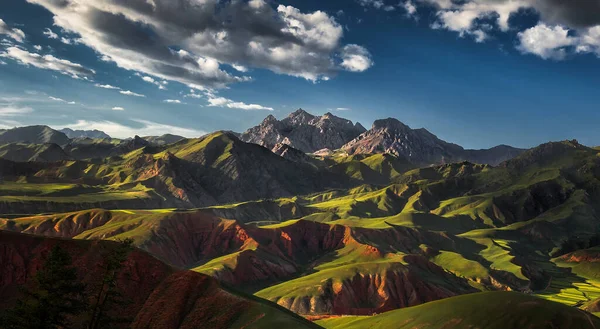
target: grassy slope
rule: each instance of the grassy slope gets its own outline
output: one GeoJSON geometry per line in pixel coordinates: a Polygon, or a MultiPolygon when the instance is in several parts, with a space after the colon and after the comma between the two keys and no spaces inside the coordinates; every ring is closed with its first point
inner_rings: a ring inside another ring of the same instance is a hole
{"type": "MultiPolygon", "coordinates": [[[[427,231],[449,236],[456,244],[446,246],[432,240],[409,252],[427,255],[430,261],[458,276],[468,279],[473,286],[479,289],[495,289],[494,283],[525,291],[532,289],[542,297],[571,305],[578,305],[600,296],[600,285],[591,274],[595,269],[591,264],[566,265],[549,256],[565,238],[578,236],[584,237],[600,230],[593,204],[599,199],[594,193],[598,185],[598,152],[566,142],[553,144],[524,154],[499,168],[463,163],[416,169],[403,173],[392,173],[394,184],[383,188],[372,185],[364,185],[348,190],[335,190],[304,196],[269,201],[269,211],[280,211],[291,204],[311,211],[302,219],[374,230],[389,230],[396,226],[414,228],[414,232],[427,231]],[[573,267],[573,274],[566,271],[566,267],[573,267]]],[[[270,297],[315,289],[325,276],[341,279],[345,277],[344,269],[358,267],[365,273],[371,268],[396,261],[404,253],[388,253],[366,256],[359,245],[345,247],[327,255],[313,255],[323,261],[306,270],[310,275],[266,289],[260,294],[270,297]],[[339,266],[339,272],[330,270],[339,266]]],[[[147,236],[143,230],[149,226],[142,225],[146,217],[139,215],[135,222],[123,221],[114,226],[95,229],[91,236],[102,236],[104,232],[123,230],[122,236],[147,236]]],[[[237,210],[244,214],[264,212],[266,200],[216,206],[212,208],[237,216],[237,210]]],[[[239,251],[217,257],[197,270],[210,274],[216,268],[235,267],[239,251]]],[[[384,172],[381,158],[355,157],[346,159],[336,159],[332,166],[359,162],[375,172],[384,172]]],[[[256,218],[256,223],[266,230],[282,229],[298,223],[297,211],[282,219],[282,223],[256,218]]],[[[182,142],[174,145],[173,151],[183,158],[196,156],[206,145],[196,143],[182,142]]],[[[217,166],[231,157],[231,148],[206,161],[217,166]]],[[[366,240],[365,245],[379,245],[377,240],[366,240]]],[[[70,190],[70,186],[60,186],[55,189],[70,190]]]]}
{"type": "Polygon", "coordinates": [[[523,294],[503,292],[488,292],[454,297],[409,308],[387,312],[373,317],[347,317],[335,318],[317,321],[317,323],[328,329],[385,329],[389,328],[404,329],[414,328],[427,329],[474,328],[499,329],[517,329],[552,328],[589,329],[600,327],[600,320],[588,313],[556,303],[547,301],[523,294]]]}

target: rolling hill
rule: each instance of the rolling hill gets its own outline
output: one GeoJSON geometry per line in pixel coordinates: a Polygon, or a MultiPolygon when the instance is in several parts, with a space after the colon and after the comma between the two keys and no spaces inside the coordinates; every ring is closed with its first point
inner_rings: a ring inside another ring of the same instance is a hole
{"type": "MultiPolygon", "coordinates": [[[[5,230],[79,239],[115,239],[131,237],[139,247],[172,264],[212,276],[223,282],[307,316],[372,314],[478,291],[499,290],[520,291],[572,306],[582,306],[600,297],[600,283],[593,273],[593,261],[563,255],[593,246],[591,242],[600,232],[600,219],[597,214],[600,159],[598,151],[571,141],[544,144],[496,167],[465,162],[411,169],[403,159],[387,155],[332,156],[318,160],[311,165],[286,160],[259,146],[244,143],[225,133],[219,133],[193,142],[186,140],[162,149],[130,154],[124,168],[138,168],[138,163],[169,160],[232,172],[229,168],[245,168],[257,162],[253,152],[269,154],[271,165],[294,166],[296,173],[311,168],[308,172],[338,168],[337,174],[360,181],[369,180],[387,181],[389,185],[365,184],[279,198],[229,203],[222,200],[199,209],[94,210],[6,219],[0,225],[5,230]]],[[[46,192],[60,201],[64,195],[38,190],[38,198],[46,192]]],[[[32,191],[41,187],[25,182],[32,191]]],[[[43,177],[35,167],[35,177],[43,177]]],[[[70,187],[65,187],[62,193],[69,193],[70,187]]]]}
{"type": "Polygon", "coordinates": [[[404,329],[414,328],[429,329],[477,328],[500,329],[531,329],[554,328],[587,329],[597,328],[600,324],[600,320],[591,314],[556,303],[547,301],[523,294],[502,292],[487,292],[456,297],[400,310],[392,311],[371,317],[348,317],[334,318],[317,321],[317,323],[328,329],[360,329],[364,328],[379,329],[393,328],[404,329]]]}

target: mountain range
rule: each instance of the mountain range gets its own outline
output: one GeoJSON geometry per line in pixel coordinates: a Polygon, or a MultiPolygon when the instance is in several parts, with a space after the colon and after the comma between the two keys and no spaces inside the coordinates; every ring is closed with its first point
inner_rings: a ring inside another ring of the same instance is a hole
{"type": "MultiPolygon", "coordinates": [[[[600,149],[587,147],[574,140],[545,143],[526,151],[502,145],[488,150],[469,150],[441,140],[424,129],[412,129],[395,119],[377,120],[370,130],[330,114],[315,117],[300,109],[281,121],[271,117],[242,134],[221,131],[190,139],[168,136],[152,138],[136,136],[130,139],[61,138],[64,134],[42,126],[5,131],[10,138],[0,144],[0,245],[2,276],[0,283],[0,310],[14,304],[14,292],[31,277],[41,262],[41,251],[59,243],[71,252],[82,276],[93,262],[102,262],[101,251],[114,240],[132,239],[138,249],[129,256],[127,271],[139,281],[124,293],[136,298],[127,312],[135,317],[129,325],[136,328],[267,328],[275,326],[305,328],[597,328],[600,298],[600,149]]],[[[98,280],[92,270],[84,280],[98,280]]]]}
{"type": "MultiPolygon", "coordinates": [[[[282,120],[278,120],[271,114],[260,124],[241,134],[233,134],[242,141],[261,145],[277,153],[283,153],[283,145],[305,153],[314,153],[318,155],[331,155],[335,153],[354,154],[366,154],[383,153],[405,158],[412,163],[419,166],[465,161],[495,165],[521,154],[524,150],[504,145],[482,150],[466,150],[460,146],[443,141],[425,129],[412,129],[396,119],[391,118],[375,121],[371,129],[367,131],[362,125],[327,113],[322,116],[314,116],[300,108],[282,120]]],[[[123,154],[132,149],[131,140],[140,145],[140,140],[147,141],[149,145],[163,146],[182,141],[184,137],[174,135],[152,136],[122,140],[112,138],[103,132],[97,130],[89,131],[65,129],[57,131],[45,126],[31,126],[11,129],[0,132],[0,144],[16,143],[21,145],[5,146],[1,156],[6,159],[18,161],[36,161],[81,160],[93,157],[104,157],[123,154]],[[41,144],[57,144],[62,150],[54,146],[41,146],[41,144]],[[36,150],[24,150],[29,147],[36,150]]]]}

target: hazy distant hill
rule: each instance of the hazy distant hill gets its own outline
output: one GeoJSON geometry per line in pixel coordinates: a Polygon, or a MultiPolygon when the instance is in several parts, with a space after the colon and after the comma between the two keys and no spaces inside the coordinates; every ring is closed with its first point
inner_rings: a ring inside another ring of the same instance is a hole
{"type": "Polygon", "coordinates": [[[152,144],[157,145],[165,145],[175,143],[185,139],[185,137],[169,134],[163,134],[165,135],[157,136],[146,136],[142,138],[144,139],[152,144]]]}
{"type": "Polygon", "coordinates": [[[97,130],[73,130],[69,128],[65,128],[60,130],[62,132],[66,134],[66,136],[72,139],[77,138],[87,138],[98,139],[111,138],[109,135],[101,131],[97,130]]]}

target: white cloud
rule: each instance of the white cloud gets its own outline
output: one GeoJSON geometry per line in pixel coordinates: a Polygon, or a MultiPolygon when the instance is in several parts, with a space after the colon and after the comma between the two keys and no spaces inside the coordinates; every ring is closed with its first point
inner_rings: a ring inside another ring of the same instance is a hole
{"type": "Polygon", "coordinates": [[[482,42],[488,39],[491,32],[498,31],[508,33],[515,31],[519,42],[516,46],[519,51],[525,54],[533,54],[544,59],[562,60],[570,53],[593,53],[600,56],[600,1],[576,0],[567,1],[551,0],[464,0],[460,1],[444,0],[417,0],[421,4],[432,5],[436,11],[436,19],[431,26],[458,32],[460,36],[472,36],[476,42],[482,42]],[[539,14],[539,20],[536,26],[520,31],[516,30],[514,26],[510,26],[510,17],[523,9],[530,9],[539,14]]]}
{"type": "Polygon", "coordinates": [[[341,66],[347,70],[353,72],[361,72],[365,71],[370,68],[374,64],[369,53],[365,48],[358,45],[351,44],[344,47],[341,53],[341,57],[342,61],[341,66]]]}
{"type": "Polygon", "coordinates": [[[33,46],[35,50],[40,51],[42,50],[42,46],[40,45],[35,45],[33,46]]]}
{"type": "Polygon", "coordinates": [[[585,31],[579,40],[579,43],[577,48],[577,52],[582,53],[592,52],[593,53],[600,57],[600,25],[587,29],[589,30],[585,31]]]}
{"type": "Polygon", "coordinates": [[[11,117],[20,116],[34,112],[33,108],[27,107],[19,107],[12,105],[5,106],[1,105],[0,106],[0,117],[11,117]]]}
{"type": "Polygon", "coordinates": [[[119,87],[113,86],[109,84],[104,84],[104,85],[96,83],[94,86],[99,88],[108,89],[117,90],[121,90],[121,88],[119,87]]]}
{"type": "Polygon", "coordinates": [[[255,104],[247,104],[242,102],[238,102],[222,97],[218,97],[214,95],[209,93],[207,94],[209,106],[214,107],[222,107],[234,109],[249,110],[261,110],[274,111],[274,109],[270,107],[266,107],[261,105],[255,104]]]}
{"type": "Polygon", "coordinates": [[[248,72],[248,68],[247,68],[244,66],[235,64],[231,64],[232,67],[236,70],[240,72],[248,72]]]}
{"type": "Polygon", "coordinates": [[[165,84],[166,85],[169,83],[166,81],[158,81],[153,78],[149,76],[143,76],[142,79],[143,81],[156,85],[159,89],[164,90],[166,90],[165,84]]]}
{"type": "Polygon", "coordinates": [[[69,45],[74,45],[79,43],[81,42],[77,39],[71,39],[63,37],[61,37],[60,40],[63,43],[69,45]]]}
{"type": "Polygon", "coordinates": [[[147,81],[145,82],[153,83],[154,85],[155,81],[153,78],[152,78],[148,76],[144,76],[143,78],[142,76],[142,80],[147,81]]]}
{"type": "Polygon", "coordinates": [[[408,16],[412,16],[416,14],[417,12],[417,8],[413,2],[409,0],[402,4],[402,6],[406,11],[408,16]]]}
{"type": "Polygon", "coordinates": [[[544,24],[540,24],[517,34],[520,41],[518,48],[521,52],[534,54],[546,59],[554,59],[559,60],[563,59],[566,55],[565,47],[573,46],[577,43],[577,39],[568,35],[569,33],[568,29],[558,26],[550,27],[544,24]]]}
{"type": "Polygon", "coordinates": [[[95,129],[103,131],[111,136],[118,138],[128,138],[136,135],[141,136],[153,136],[167,134],[173,134],[191,138],[195,137],[199,137],[206,134],[206,132],[194,129],[180,127],[158,123],[146,120],[136,119],[131,119],[136,125],[127,125],[111,121],[94,121],[80,120],[73,124],[54,127],[58,129],[69,128],[76,130],[91,130],[95,129]]]}
{"type": "Polygon", "coordinates": [[[145,95],[136,93],[128,90],[124,91],[125,90],[122,90],[118,92],[122,93],[121,94],[129,96],[142,97],[146,97],[145,95]]]}
{"type": "Polygon", "coordinates": [[[49,28],[46,28],[43,32],[44,35],[51,39],[57,39],[60,37],[49,28]]]}
{"type": "Polygon", "coordinates": [[[202,95],[198,94],[196,94],[196,90],[192,89],[189,90],[191,91],[187,94],[183,96],[187,98],[192,98],[199,99],[203,97],[202,95]]]}
{"type": "Polygon", "coordinates": [[[62,74],[70,76],[77,79],[86,79],[95,74],[95,70],[88,69],[79,64],[55,57],[52,55],[40,55],[36,53],[31,53],[20,48],[16,47],[8,47],[4,53],[0,53],[0,57],[9,58],[15,60],[23,65],[29,66],[33,66],[38,68],[56,71],[62,74]]]}
{"type": "Polygon", "coordinates": [[[139,72],[159,79],[176,81],[189,85],[196,85],[211,88],[220,88],[232,83],[252,80],[221,69],[222,64],[235,65],[242,70],[255,67],[267,69],[277,73],[300,77],[315,81],[332,76],[339,67],[335,66],[334,56],[342,47],[343,28],[333,17],[322,11],[304,12],[292,6],[277,5],[263,0],[244,1],[196,0],[179,0],[175,6],[172,0],[128,1],[97,0],[93,1],[75,0],[27,0],[31,3],[39,4],[53,13],[55,25],[70,33],[78,34],[78,41],[96,50],[103,60],[112,61],[122,68],[139,72]]]}
{"type": "Polygon", "coordinates": [[[112,110],[115,111],[123,111],[126,110],[122,107],[113,107],[112,110]]]}
{"type": "Polygon", "coordinates": [[[16,41],[20,43],[22,43],[26,37],[25,33],[21,30],[17,28],[9,28],[7,24],[1,19],[0,20],[0,35],[6,35],[16,41]]]}
{"type": "Polygon", "coordinates": [[[336,108],[335,111],[351,111],[351,110],[350,108],[342,107],[338,107],[340,108],[336,108]]]}
{"type": "Polygon", "coordinates": [[[179,104],[186,104],[180,101],[181,100],[171,99],[167,99],[162,102],[168,103],[179,104]]]}
{"type": "Polygon", "coordinates": [[[70,105],[76,105],[77,103],[73,101],[67,101],[61,98],[51,96],[47,97],[51,100],[61,102],[66,103],[70,105]]]}

